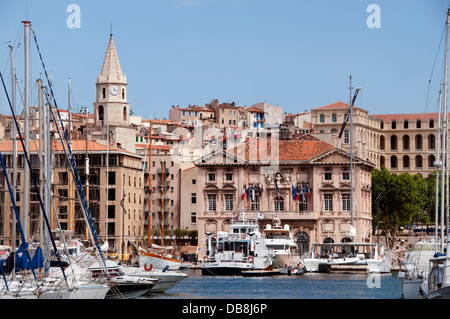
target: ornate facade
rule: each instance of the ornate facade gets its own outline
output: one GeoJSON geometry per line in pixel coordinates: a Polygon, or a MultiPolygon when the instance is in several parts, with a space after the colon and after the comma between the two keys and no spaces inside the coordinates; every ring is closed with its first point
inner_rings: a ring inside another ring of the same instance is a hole
{"type": "Polygon", "coordinates": [[[249,219],[258,219],[262,230],[266,224],[271,224],[274,217],[280,218],[283,224],[289,224],[292,228],[301,253],[309,252],[311,244],[324,241],[341,242],[346,241],[371,242],[371,172],[373,165],[369,162],[355,157],[353,224],[357,232],[355,237],[349,236],[352,218],[350,203],[350,172],[349,168],[350,158],[349,154],[321,140],[288,140],[276,142],[275,146],[269,139],[259,140],[255,138],[232,150],[218,150],[207,155],[195,162],[198,169],[197,223],[198,224],[200,255],[206,250],[206,232],[228,231],[233,218],[244,216],[249,219]]]}

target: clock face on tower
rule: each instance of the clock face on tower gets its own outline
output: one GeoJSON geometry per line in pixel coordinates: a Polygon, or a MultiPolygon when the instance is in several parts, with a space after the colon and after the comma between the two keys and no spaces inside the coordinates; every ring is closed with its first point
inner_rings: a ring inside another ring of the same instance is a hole
{"type": "Polygon", "coordinates": [[[117,95],[119,91],[119,89],[117,85],[114,85],[110,87],[110,93],[113,95],[117,95]]]}

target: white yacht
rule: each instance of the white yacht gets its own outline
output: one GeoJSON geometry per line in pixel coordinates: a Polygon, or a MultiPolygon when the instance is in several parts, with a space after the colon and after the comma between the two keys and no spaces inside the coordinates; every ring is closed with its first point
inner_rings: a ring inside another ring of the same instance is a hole
{"type": "Polygon", "coordinates": [[[392,257],[389,251],[386,250],[382,244],[358,243],[348,242],[346,243],[331,243],[313,244],[313,249],[311,253],[302,260],[307,272],[330,272],[333,265],[334,266],[355,266],[355,269],[367,270],[374,273],[381,273],[390,272],[391,268],[392,257]]]}
{"type": "Polygon", "coordinates": [[[429,268],[428,275],[424,279],[420,287],[423,294],[425,298],[430,299],[450,299],[450,271],[448,270],[450,263],[450,243],[447,243],[447,245],[445,253],[436,253],[433,257],[429,259],[429,268]]]}
{"type": "Polygon", "coordinates": [[[404,271],[399,271],[398,276],[401,280],[404,299],[420,299],[424,297],[420,290],[420,286],[424,278],[426,278],[428,273],[429,261],[435,253],[435,242],[433,238],[429,240],[422,240],[412,244],[410,249],[407,254],[407,259],[405,264],[404,271]]]}
{"type": "Polygon", "coordinates": [[[242,271],[251,270],[268,270],[273,269],[273,262],[274,256],[272,249],[268,249],[266,240],[259,230],[258,222],[254,220],[247,220],[245,218],[233,222],[230,226],[230,232],[217,232],[216,238],[212,238],[212,234],[208,232],[208,244],[207,251],[202,264],[202,275],[239,275],[242,271]]]}
{"type": "Polygon", "coordinates": [[[288,225],[281,226],[281,222],[279,218],[275,218],[273,225],[268,224],[264,229],[263,235],[266,240],[267,247],[273,251],[275,257],[274,258],[273,266],[276,268],[283,268],[286,266],[296,266],[301,263],[301,259],[297,252],[298,247],[293,238],[292,231],[288,225]]]}
{"type": "Polygon", "coordinates": [[[159,293],[163,293],[177,284],[182,281],[188,278],[187,274],[180,272],[171,270],[169,271],[157,269],[151,269],[147,267],[121,266],[122,271],[129,276],[135,276],[145,278],[155,278],[159,281],[145,294],[159,293]]]}

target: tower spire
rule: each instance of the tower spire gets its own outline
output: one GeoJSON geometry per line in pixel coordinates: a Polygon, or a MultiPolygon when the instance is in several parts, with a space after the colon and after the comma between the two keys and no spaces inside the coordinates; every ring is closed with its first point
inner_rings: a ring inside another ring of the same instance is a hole
{"type": "Polygon", "coordinates": [[[112,24],[111,29],[110,37],[103,65],[101,72],[98,76],[97,81],[99,83],[111,83],[126,84],[126,76],[123,74],[119,60],[115,45],[113,38],[112,29],[112,24]]]}

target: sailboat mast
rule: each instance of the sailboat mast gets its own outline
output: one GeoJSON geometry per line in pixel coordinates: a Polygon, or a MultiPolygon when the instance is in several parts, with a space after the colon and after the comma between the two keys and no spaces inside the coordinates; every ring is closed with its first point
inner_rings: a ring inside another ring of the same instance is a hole
{"type": "MultiPolygon", "coordinates": [[[[43,108],[42,84],[42,79],[37,79],[38,95],[38,99],[39,121],[39,147],[38,154],[41,163],[45,166],[45,162],[43,160],[44,153],[44,149],[43,145],[44,141],[43,129],[44,125],[43,108]]],[[[43,216],[44,212],[41,207],[39,210],[39,245],[42,251],[44,247],[44,218],[43,216]]],[[[44,192],[44,168],[40,166],[39,173],[39,187],[41,194],[44,192]]],[[[39,270],[41,276],[43,274],[43,270],[41,267],[39,270]]]]}
{"type": "Polygon", "coordinates": [[[353,227],[353,113],[352,92],[352,77],[350,74],[350,89],[349,87],[350,93],[349,97],[350,99],[350,201],[351,221],[351,227],[353,227]]]}
{"type": "MultiPolygon", "coordinates": [[[[15,125],[12,125],[12,136],[11,136],[13,143],[13,190],[12,190],[14,201],[16,201],[16,188],[17,176],[16,178],[17,172],[17,150],[16,129],[15,125]]],[[[12,105],[13,113],[17,112],[16,111],[16,84],[15,65],[13,48],[10,44],[11,58],[11,72],[12,78],[11,85],[12,101],[12,105]]],[[[12,235],[11,246],[13,251],[16,252],[16,217],[13,206],[11,210],[12,216],[12,235]]],[[[12,271],[13,275],[13,280],[15,280],[15,268],[14,266],[12,271]]]]}
{"type": "Polygon", "coordinates": [[[151,148],[152,142],[152,121],[150,118],[149,142],[149,148],[148,169],[148,247],[152,246],[151,245],[151,229],[152,225],[151,206],[151,197],[152,193],[151,182],[152,178],[151,171],[151,152],[152,146],[151,148]]]}
{"type": "MultiPolygon", "coordinates": [[[[448,9],[447,16],[447,20],[446,27],[447,31],[446,44],[445,69],[445,83],[444,100],[445,108],[446,130],[446,147],[448,144],[448,97],[449,99],[448,92],[448,88],[449,66],[449,54],[450,20],[450,9],[448,9]]],[[[447,192],[446,201],[445,223],[446,231],[448,231],[448,225],[449,223],[448,219],[449,211],[449,195],[448,172],[448,151],[443,155],[446,156],[446,176],[447,180],[446,187],[447,187],[446,192],[447,192]]],[[[442,252],[444,252],[444,237],[445,233],[443,231],[441,234],[442,248],[442,252]]]]}
{"type": "MultiPolygon", "coordinates": [[[[29,119],[30,97],[30,65],[29,53],[30,39],[29,35],[30,27],[30,21],[21,21],[24,25],[24,43],[25,59],[24,63],[25,73],[25,84],[24,88],[25,94],[24,113],[25,117],[24,122],[25,120],[24,127],[25,150],[29,155],[29,119]]],[[[28,241],[29,233],[29,226],[28,222],[29,204],[30,193],[29,184],[29,174],[30,174],[28,166],[24,164],[24,185],[23,208],[23,225],[25,237],[28,241]]]]}
{"type": "Polygon", "coordinates": [[[441,99],[441,91],[439,91],[438,114],[438,123],[437,142],[436,161],[434,164],[436,168],[435,185],[435,253],[437,253],[438,237],[437,238],[438,228],[439,203],[439,190],[438,192],[439,186],[439,172],[442,161],[440,160],[441,156],[440,151],[441,145],[440,147],[441,133],[441,114],[442,110],[441,99]]]}
{"type": "Polygon", "coordinates": [[[163,247],[164,245],[164,193],[165,187],[164,174],[165,176],[164,168],[165,164],[164,159],[163,160],[161,163],[162,173],[161,171],[162,189],[161,204],[162,208],[161,219],[161,243],[163,247]]]}
{"type": "Polygon", "coordinates": [[[444,109],[443,120],[442,157],[442,172],[441,195],[441,252],[444,253],[444,215],[447,211],[444,206],[444,194],[445,180],[447,177],[448,169],[447,171],[448,161],[447,155],[448,133],[448,68],[449,58],[448,54],[449,48],[449,36],[450,14],[450,8],[447,13],[446,32],[446,43],[445,64],[444,87],[444,109]]]}

